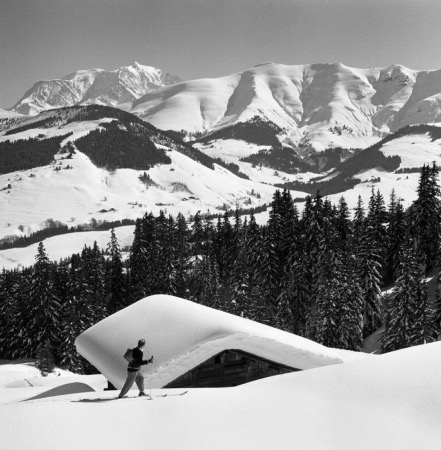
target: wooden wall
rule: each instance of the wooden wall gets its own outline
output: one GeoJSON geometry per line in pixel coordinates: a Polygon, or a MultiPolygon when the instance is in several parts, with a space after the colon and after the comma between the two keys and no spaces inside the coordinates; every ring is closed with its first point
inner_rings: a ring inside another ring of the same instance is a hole
{"type": "Polygon", "coordinates": [[[298,369],[282,365],[239,350],[226,350],[209,359],[167,385],[163,388],[220,387],[228,387],[235,386],[266,377],[297,371],[298,369]]]}

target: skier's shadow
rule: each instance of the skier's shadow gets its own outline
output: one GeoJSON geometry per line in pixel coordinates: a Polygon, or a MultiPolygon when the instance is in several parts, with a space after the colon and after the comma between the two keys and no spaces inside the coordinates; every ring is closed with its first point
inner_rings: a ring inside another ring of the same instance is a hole
{"type": "Polygon", "coordinates": [[[71,402],[88,403],[96,403],[107,402],[115,400],[117,400],[117,398],[97,398],[93,399],[87,399],[71,400],[71,402]]]}

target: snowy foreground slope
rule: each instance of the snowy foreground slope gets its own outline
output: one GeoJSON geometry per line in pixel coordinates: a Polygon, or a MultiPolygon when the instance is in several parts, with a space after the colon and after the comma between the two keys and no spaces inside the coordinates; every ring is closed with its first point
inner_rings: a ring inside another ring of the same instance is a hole
{"type": "MultiPolygon", "coordinates": [[[[74,378],[51,377],[45,380],[46,386],[22,388],[5,386],[22,376],[18,371],[5,383],[4,371],[9,369],[11,365],[0,365],[0,414],[2,447],[13,450],[31,449],[102,449],[149,448],[157,450],[181,449],[241,449],[387,450],[396,449],[405,450],[438,449],[441,444],[441,343],[439,342],[345,364],[340,364],[269,378],[234,388],[212,389],[193,389],[181,397],[155,398],[151,401],[142,398],[108,401],[99,400],[114,397],[116,392],[102,392],[103,382],[97,376],[76,377],[76,381],[86,383],[95,388],[98,392],[68,394],[74,378]],[[66,395],[25,402],[21,401],[63,384],[66,395]]],[[[154,389],[153,396],[166,392],[154,389]]]]}
{"type": "Polygon", "coordinates": [[[241,350],[280,364],[299,369],[308,369],[333,364],[337,364],[360,356],[365,358],[369,355],[348,352],[343,355],[339,352],[298,336],[271,327],[169,295],[154,295],[139,301],[103,320],[82,333],[76,340],[77,350],[117,387],[121,388],[124,383],[126,375],[126,361],[121,357],[128,347],[134,347],[140,338],[145,338],[147,342],[145,357],[154,356],[154,364],[142,367],[141,371],[149,376],[149,383],[155,388],[163,387],[185,373],[219,353],[227,349],[241,350]]]}

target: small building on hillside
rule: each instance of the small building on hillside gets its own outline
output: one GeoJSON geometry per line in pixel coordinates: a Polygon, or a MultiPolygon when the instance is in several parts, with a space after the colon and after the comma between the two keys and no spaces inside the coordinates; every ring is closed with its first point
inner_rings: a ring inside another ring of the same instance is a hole
{"type": "Polygon", "coordinates": [[[331,349],[304,338],[255,322],[172,296],[164,295],[155,295],[139,301],[96,324],[77,337],[76,344],[78,352],[92,364],[119,390],[125,382],[127,362],[122,357],[127,348],[136,346],[139,339],[145,339],[144,358],[154,357],[153,364],[141,367],[148,387],[157,388],[234,386],[265,377],[340,363],[369,356],[362,354],[331,349]]]}

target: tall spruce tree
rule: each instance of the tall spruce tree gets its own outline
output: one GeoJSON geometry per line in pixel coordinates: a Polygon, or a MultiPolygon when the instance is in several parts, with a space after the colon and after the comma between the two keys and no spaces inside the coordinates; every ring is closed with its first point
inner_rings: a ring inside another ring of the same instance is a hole
{"type": "Polygon", "coordinates": [[[381,305],[382,301],[381,288],[381,277],[380,273],[381,267],[381,256],[378,248],[378,244],[375,240],[375,231],[369,222],[365,229],[365,239],[359,244],[360,246],[357,250],[356,259],[357,275],[359,283],[363,291],[364,325],[363,337],[367,337],[378,329],[381,324],[381,305]]]}
{"type": "Polygon", "coordinates": [[[11,359],[22,358],[27,356],[24,350],[24,343],[27,338],[27,315],[26,313],[28,306],[26,301],[29,290],[29,277],[15,269],[11,271],[3,270],[0,276],[0,359],[11,359]]]}
{"type": "Polygon", "coordinates": [[[402,250],[405,239],[406,229],[406,220],[403,206],[400,200],[396,198],[394,190],[392,190],[388,211],[389,221],[389,225],[387,231],[387,249],[386,253],[387,257],[386,262],[386,281],[392,282],[396,280],[402,255],[402,250]]]}
{"type": "Polygon", "coordinates": [[[59,341],[57,346],[57,350],[59,365],[75,373],[81,373],[83,370],[83,358],[76,352],[75,340],[83,331],[93,324],[90,320],[93,316],[93,311],[91,306],[86,300],[87,296],[87,286],[83,278],[82,265],[81,259],[79,255],[72,255],[69,274],[66,282],[68,290],[68,296],[61,309],[62,324],[60,328],[59,341]]]}
{"type": "Polygon", "coordinates": [[[43,243],[39,242],[34,271],[32,275],[29,296],[29,309],[27,329],[27,338],[24,344],[28,355],[35,357],[42,345],[46,343],[53,347],[57,341],[60,329],[60,317],[59,313],[60,307],[59,301],[56,296],[53,281],[51,263],[47,257],[43,243]]]}
{"type": "Polygon", "coordinates": [[[145,296],[145,278],[147,270],[147,245],[144,239],[143,230],[143,219],[137,219],[135,224],[134,237],[131,248],[129,261],[131,296],[134,302],[145,296]]]}
{"type": "Polygon", "coordinates": [[[417,193],[418,197],[411,206],[411,227],[417,250],[425,266],[426,274],[434,265],[438,259],[441,235],[441,221],[439,220],[441,211],[440,188],[438,184],[438,169],[434,162],[432,167],[424,165],[421,171],[417,193]]]}
{"type": "Polygon", "coordinates": [[[123,270],[123,265],[120,248],[114,229],[112,227],[110,241],[107,248],[107,260],[106,281],[107,303],[107,309],[111,315],[127,305],[126,298],[126,293],[125,280],[123,270]]]}
{"type": "Polygon", "coordinates": [[[399,275],[392,293],[387,299],[385,307],[385,329],[381,340],[383,353],[426,343],[436,339],[435,316],[432,306],[428,300],[427,287],[419,261],[418,251],[414,248],[411,240],[407,238],[400,267],[399,275]]]}
{"type": "Polygon", "coordinates": [[[91,315],[90,321],[96,323],[105,318],[108,314],[106,297],[105,296],[105,281],[104,277],[105,269],[105,259],[95,240],[92,248],[85,247],[82,252],[82,276],[84,281],[85,291],[83,294],[85,300],[89,306],[91,315]]]}

